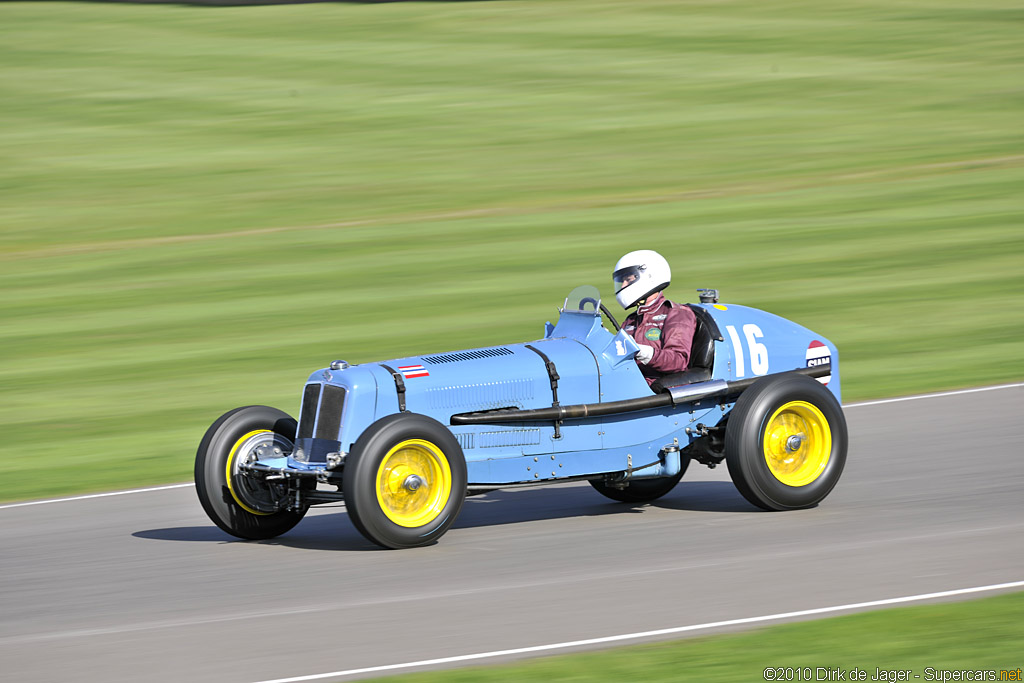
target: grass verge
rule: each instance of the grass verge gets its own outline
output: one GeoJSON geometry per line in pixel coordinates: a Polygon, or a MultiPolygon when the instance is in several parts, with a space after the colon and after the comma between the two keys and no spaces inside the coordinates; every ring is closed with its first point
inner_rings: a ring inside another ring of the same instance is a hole
{"type": "Polygon", "coordinates": [[[675,265],[674,299],[688,300],[697,286],[718,286],[726,300],[764,308],[822,333],[840,346],[846,400],[1000,382],[1024,378],[1024,143],[1019,4],[1008,0],[871,2],[711,2],[570,0],[546,2],[335,3],[218,9],[166,5],[0,2],[0,350],[0,501],[187,480],[195,446],[216,415],[241,404],[266,403],[295,413],[307,373],[339,357],[355,362],[537,338],[567,290],[582,282],[608,287],[610,266],[629,248],[656,247],[675,265]]]}
{"type": "Polygon", "coordinates": [[[743,683],[768,680],[789,681],[882,681],[1021,680],[1021,646],[1024,642],[1024,592],[972,601],[900,608],[772,627],[742,634],[715,636],[533,660],[524,663],[403,675],[377,679],[395,683],[485,683],[489,681],[525,681],[611,683],[638,681],[649,683],[696,681],[711,683],[743,683]],[[960,672],[993,672],[969,678],[960,672]]]}

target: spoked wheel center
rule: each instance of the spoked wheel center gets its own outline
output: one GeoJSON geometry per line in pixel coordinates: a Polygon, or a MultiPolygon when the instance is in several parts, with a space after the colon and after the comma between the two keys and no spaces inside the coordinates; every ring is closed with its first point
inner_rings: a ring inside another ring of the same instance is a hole
{"type": "Polygon", "coordinates": [[[265,515],[281,510],[280,501],[283,492],[279,492],[277,487],[270,486],[263,478],[249,474],[241,469],[242,464],[251,464],[258,461],[281,456],[292,451],[294,447],[292,442],[285,437],[270,430],[256,430],[243,435],[234,443],[227,460],[226,475],[229,491],[236,502],[244,509],[252,514],[265,515]]]}

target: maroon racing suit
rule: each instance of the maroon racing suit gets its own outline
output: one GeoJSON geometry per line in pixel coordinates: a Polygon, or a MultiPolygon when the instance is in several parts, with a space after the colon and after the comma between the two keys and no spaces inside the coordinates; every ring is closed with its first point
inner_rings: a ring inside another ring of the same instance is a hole
{"type": "Polygon", "coordinates": [[[649,385],[664,375],[682,372],[688,368],[696,321],[695,314],[687,307],[668,300],[658,291],[639,304],[636,310],[625,319],[622,329],[634,338],[637,344],[651,346],[654,354],[647,364],[637,363],[649,385]]]}

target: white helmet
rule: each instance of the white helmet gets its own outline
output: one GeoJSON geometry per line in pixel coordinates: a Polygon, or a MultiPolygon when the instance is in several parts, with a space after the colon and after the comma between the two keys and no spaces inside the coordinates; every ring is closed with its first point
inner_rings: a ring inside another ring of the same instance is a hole
{"type": "Polygon", "coordinates": [[[665,289],[671,282],[671,269],[666,259],[656,252],[649,250],[632,251],[619,259],[614,268],[613,277],[616,300],[626,310],[654,293],[665,289]]]}

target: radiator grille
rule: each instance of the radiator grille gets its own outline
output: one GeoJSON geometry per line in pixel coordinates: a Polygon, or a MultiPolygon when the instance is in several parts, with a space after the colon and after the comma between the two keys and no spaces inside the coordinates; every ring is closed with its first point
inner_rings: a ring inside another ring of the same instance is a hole
{"type": "Polygon", "coordinates": [[[320,404],[319,413],[316,429],[316,438],[336,440],[338,436],[346,392],[345,388],[325,384],[320,404]]]}
{"type": "Polygon", "coordinates": [[[299,438],[308,438],[312,437],[315,418],[319,399],[321,384],[307,384],[304,389],[297,436],[299,438]]]}

